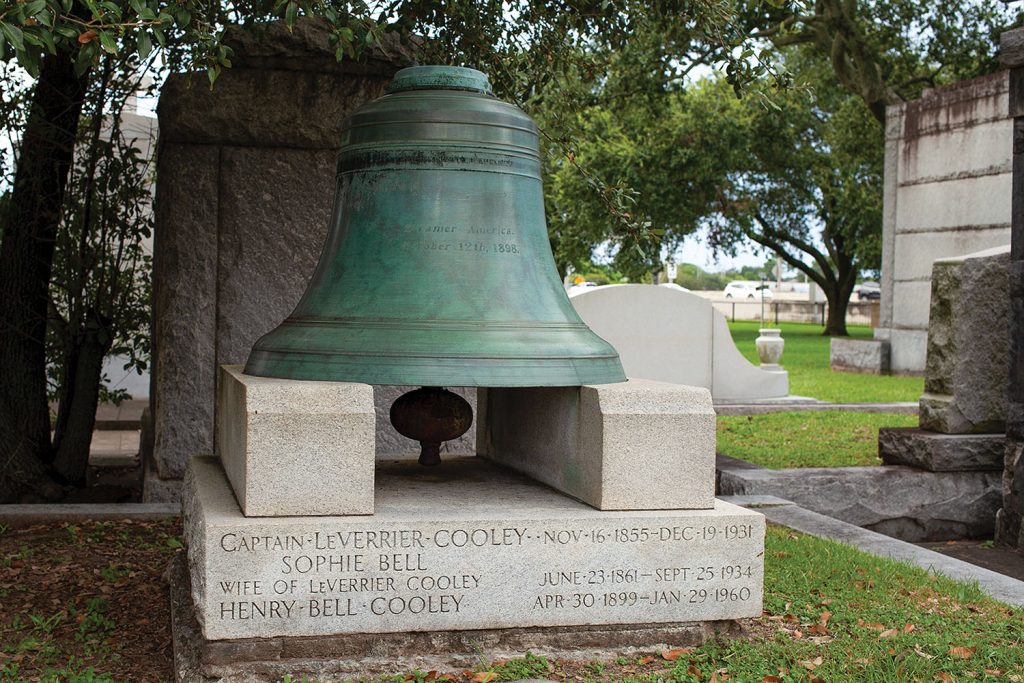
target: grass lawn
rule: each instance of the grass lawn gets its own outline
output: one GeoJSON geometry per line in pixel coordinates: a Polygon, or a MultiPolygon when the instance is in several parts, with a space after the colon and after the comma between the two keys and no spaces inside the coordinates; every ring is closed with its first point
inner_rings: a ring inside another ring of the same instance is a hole
{"type": "MultiPolygon", "coordinates": [[[[880,427],[912,427],[917,425],[917,416],[837,411],[812,412],[799,411],[749,416],[726,416],[718,418],[718,451],[772,469],[796,467],[830,467],[880,464],[877,454],[877,435],[880,427]]],[[[829,366],[829,338],[821,335],[822,328],[818,325],[784,322],[780,326],[786,344],[781,363],[789,373],[790,393],[832,402],[915,402],[923,391],[923,379],[919,377],[873,375],[832,371],[829,366]]],[[[759,322],[738,321],[729,324],[737,348],[752,362],[758,363],[754,340],[758,335],[759,322]]],[[[851,337],[871,338],[871,329],[865,326],[849,326],[851,337]]]]}
{"type": "MultiPolygon", "coordinates": [[[[764,615],[743,621],[750,638],[714,641],[699,647],[637,653],[609,660],[569,661],[529,655],[499,662],[483,661],[469,670],[400,673],[386,681],[489,683],[533,677],[556,681],[651,683],[826,681],[1024,681],[1024,610],[1010,608],[985,597],[975,586],[932,576],[918,567],[868,555],[845,545],[806,536],[778,527],[769,527],[766,543],[764,615]]],[[[97,522],[41,524],[27,529],[0,529],[0,682],[98,683],[166,681],[172,678],[168,595],[160,574],[181,545],[178,520],[163,522],[97,522]]]]}
{"type": "MultiPolygon", "coordinates": [[[[780,364],[789,372],[790,393],[831,402],[916,402],[923,391],[923,377],[887,376],[832,371],[829,366],[830,339],[821,335],[822,326],[799,323],[780,323],[780,327],[786,345],[780,364]]],[[[752,363],[759,364],[754,342],[758,334],[759,322],[737,321],[728,324],[737,347],[752,363]]],[[[871,329],[866,326],[848,326],[852,338],[871,338],[871,329]]]]}
{"type": "Polygon", "coordinates": [[[785,412],[748,416],[722,416],[717,419],[718,452],[771,469],[802,467],[838,467],[882,464],[877,455],[877,436],[880,427],[915,427],[919,423],[916,415],[839,411],[785,412]]]}

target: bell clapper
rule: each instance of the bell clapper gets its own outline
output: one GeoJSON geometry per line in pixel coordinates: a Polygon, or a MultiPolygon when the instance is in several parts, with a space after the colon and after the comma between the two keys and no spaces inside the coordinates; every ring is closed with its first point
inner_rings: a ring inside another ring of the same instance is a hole
{"type": "Polygon", "coordinates": [[[390,411],[390,421],[399,433],[420,443],[421,451],[418,462],[426,467],[440,464],[440,447],[443,442],[458,438],[468,430],[472,422],[472,409],[468,402],[459,395],[440,387],[424,387],[405,393],[393,402],[390,411]]]}

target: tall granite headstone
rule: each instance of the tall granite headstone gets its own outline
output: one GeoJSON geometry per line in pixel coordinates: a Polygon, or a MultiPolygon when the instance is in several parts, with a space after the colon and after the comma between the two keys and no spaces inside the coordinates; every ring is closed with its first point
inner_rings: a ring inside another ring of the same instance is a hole
{"type": "MultiPolygon", "coordinates": [[[[146,500],[176,499],[189,456],[213,452],[217,367],[244,361],[254,341],[282,321],[299,299],[319,257],[334,196],[335,169],[342,119],[357,106],[382,94],[393,73],[410,61],[401,45],[387,42],[363,62],[337,61],[326,32],[318,23],[300,21],[292,32],[274,24],[258,35],[230,27],[226,41],[234,49],[233,67],[224,71],[211,90],[204,75],[173,74],[162,89],[158,110],[160,131],[155,211],[153,363],[150,424],[145,426],[153,447],[146,452],[146,500]]],[[[392,451],[414,446],[391,431],[385,416],[379,445],[392,451]]],[[[381,394],[377,402],[385,406],[394,397],[381,394]]]]}
{"type": "Polygon", "coordinates": [[[1012,166],[1013,170],[1012,191],[1009,305],[1008,337],[1009,375],[1006,418],[1006,439],[1003,484],[1003,504],[997,518],[996,531],[997,541],[1013,546],[1024,552],[1024,450],[1024,28],[1005,32],[1001,37],[1001,60],[1004,67],[1010,68],[1010,113],[1013,119],[1012,166]]]}
{"type": "MultiPolygon", "coordinates": [[[[925,391],[920,400],[919,429],[884,428],[879,431],[878,449],[880,458],[888,465],[901,465],[922,471],[922,485],[938,490],[940,481],[978,492],[967,505],[958,506],[958,514],[966,521],[965,535],[974,537],[991,534],[1002,498],[997,473],[1003,469],[1004,425],[1006,419],[1007,355],[1007,306],[1009,247],[1002,247],[955,258],[936,260],[933,264],[925,384],[925,391]]],[[[949,518],[939,505],[921,507],[921,515],[937,518],[940,524],[949,518]]]]}

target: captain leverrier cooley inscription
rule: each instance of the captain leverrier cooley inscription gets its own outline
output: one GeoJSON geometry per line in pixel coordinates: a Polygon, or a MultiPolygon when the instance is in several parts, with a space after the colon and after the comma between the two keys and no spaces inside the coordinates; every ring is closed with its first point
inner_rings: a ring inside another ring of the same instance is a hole
{"type": "Polygon", "coordinates": [[[365,623],[368,630],[387,630],[378,623],[391,617],[419,617],[429,622],[450,614],[489,623],[508,618],[508,609],[525,616],[515,619],[540,624],[603,622],[643,619],[644,612],[661,621],[705,617],[720,605],[732,614],[741,603],[760,602],[760,563],[748,555],[760,530],[750,521],[707,524],[640,524],[631,519],[629,526],[545,524],[532,525],[341,530],[259,535],[224,532],[216,538],[217,567],[238,566],[234,576],[222,575],[206,585],[210,596],[206,618],[221,622],[275,622],[286,629],[315,621],[352,620],[365,623]],[[719,552],[699,552],[717,544],[719,552]]]}

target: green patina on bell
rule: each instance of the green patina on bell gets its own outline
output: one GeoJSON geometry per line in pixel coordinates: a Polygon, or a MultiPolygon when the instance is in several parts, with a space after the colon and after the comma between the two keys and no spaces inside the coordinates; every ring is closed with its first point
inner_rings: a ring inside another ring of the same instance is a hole
{"type": "Polygon", "coordinates": [[[567,386],[625,381],[617,351],[587,328],[573,309],[559,279],[549,245],[544,213],[537,126],[520,109],[493,97],[486,75],[474,69],[430,66],[408,68],[397,73],[387,95],[358,109],[344,122],[335,202],[329,235],[315,273],[296,309],[283,323],[256,343],[245,367],[246,374],[282,378],[428,386],[567,386]]]}

